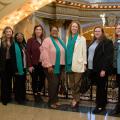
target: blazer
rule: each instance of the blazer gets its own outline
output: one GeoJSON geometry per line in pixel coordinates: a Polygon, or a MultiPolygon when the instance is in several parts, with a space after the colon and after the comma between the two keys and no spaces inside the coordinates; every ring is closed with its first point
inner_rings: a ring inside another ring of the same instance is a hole
{"type": "Polygon", "coordinates": [[[95,52],[93,60],[93,70],[96,72],[101,72],[99,71],[104,70],[108,73],[110,73],[112,71],[113,63],[113,54],[114,50],[113,43],[112,41],[108,39],[105,39],[101,41],[98,45],[95,50],[95,52]]]}
{"type": "MultiPolygon", "coordinates": [[[[48,38],[45,38],[43,42],[41,48],[40,46],[41,56],[40,57],[42,64],[43,67],[46,68],[50,67],[55,65],[56,59],[56,49],[50,38],[51,37],[46,37],[48,38]]],[[[60,50],[60,65],[65,65],[65,53],[64,49],[60,43],[58,41],[57,45],[59,46],[60,50]]]]}
{"type": "MultiPolygon", "coordinates": [[[[2,44],[4,44],[3,40],[2,42],[0,38],[1,43],[0,41],[0,72],[4,72],[5,71],[6,63],[6,56],[7,48],[2,44]]],[[[10,56],[9,62],[11,63],[11,58],[10,56]]],[[[11,42],[11,44],[12,44],[12,43],[11,42]]]]}
{"type": "MultiPolygon", "coordinates": [[[[85,64],[87,64],[87,60],[86,51],[87,47],[86,49],[86,40],[84,36],[78,36],[78,37],[75,44],[74,49],[72,63],[72,71],[75,72],[81,73],[85,71],[85,64]]],[[[68,42],[69,41],[66,41],[66,46],[68,42]]]]}
{"type": "Polygon", "coordinates": [[[40,48],[41,44],[34,38],[29,38],[31,39],[28,39],[26,47],[27,55],[27,63],[28,67],[35,66],[33,65],[38,65],[40,61],[39,62],[40,58],[40,48]]]}

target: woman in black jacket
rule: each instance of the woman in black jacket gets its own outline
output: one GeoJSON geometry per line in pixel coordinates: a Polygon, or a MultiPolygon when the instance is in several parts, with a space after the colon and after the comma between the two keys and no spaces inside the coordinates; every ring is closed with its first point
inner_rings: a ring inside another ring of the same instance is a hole
{"type": "Polygon", "coordinates": [[[16,33],[15,38],[14,36],[14,41],[10,49],[11,58],[12,64],[12,68],[15,78],[14,86],[15,92],[15,100],[19,103],[23,103],[25,101],[26,89],[25,90],[26,86],[25,88],[26,76],[26,43],[24,37],[25,36],[21,33],[16,33]]]}
{"type": "Polygon", "coordinates": [[[11,65],[11,61],[10,50],[9,52],[10,48],[10,47],[13,41],[13,31],[11,27],[8,26],[4,28],[1,39],[0,50],[0,68],[1,84],[1,100],[4,105],[8,105],[6,104],[11,101],[12,85],[12,75],[11,68],[12,70],[11,65]]]}
{"type": "Polygon", "coordinates": [[[88,49],[88,62],[89,76],[91,80],[95,81],[96,85],[96,107],[93,112],[94,113],[98,113],[102,112],[105,108],[107,103],[107,88],[108,76],[112,68],[113,60],[113,44],[111,40],[107,39],[104,33],[104,32],[103,28],[99,27],[95,27],[94,32],[94,37],[93,41],[90,45],[88,49]]]}

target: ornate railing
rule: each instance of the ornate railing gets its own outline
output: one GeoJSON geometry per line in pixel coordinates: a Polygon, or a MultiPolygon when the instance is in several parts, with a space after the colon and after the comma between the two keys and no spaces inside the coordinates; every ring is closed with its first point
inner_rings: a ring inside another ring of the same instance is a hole
{"type": "MultiPolygon", "coordinates": [[[[113,103],[117,102],[118,94],[118,90],[115,78],[115,76],[110,76],[108,82],[108,89],[107,91],[108,101],[113,103]]],[[[88,91],[87,93],[83,94],[82,93],[80,99],[85,100],[95,100],[95,98],[96,88],[94,84],[88,91]]],[[[26,86],[26,90],[27,94],[32,94],[32,88],[31,84],[32,86],[31,82],[32,83],[31,77],[28,73],[27,77],[26,86]]],[[[59,92],[59,97],[66,98],[72,98],[71,94],[71,90],[69,88],[69,82],[67,86],[67,84],[64,86],[68,87],[66,88],[67,92],[66,94],[60,94],[59,92]]],[[[48,95],[47,84],[47,80],[45,80],[45,86],[42,92],[44,96],[47,96],[48,95]]],[[[66,81],[65,83],[67,83],[66,81]]]]}

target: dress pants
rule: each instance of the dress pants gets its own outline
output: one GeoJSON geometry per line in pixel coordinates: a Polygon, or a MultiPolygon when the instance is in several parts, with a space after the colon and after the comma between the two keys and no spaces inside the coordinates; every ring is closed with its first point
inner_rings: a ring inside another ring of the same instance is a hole
{"type": "Polygon", "coordinates": [[[44,70],[41,64],[37,64],[39,65],[35,65],[33,66],[34,68],[33,72],[31,73],[32,79],[32,84],[33,94],[40,92],[41,92],[41,91],[44,86],[45,79],[45,75],[44,70]]]}
{"type": "Polygon", "coordinates": [[[61,66],[61,69],[59,74],[49,73],[47,69],[45,69],[45,73],[48,81],[48,93],[49,99],[48,104],[50,105],[55,103],[58,102],[58,96],[59,88],[60,80],[63,80],[65,77],[65,73],[64,66],[61,66]]]}
{"type": "Polygon", "coordinates": [[[11,68],[12,69],[11,65],[11,61],[10,60],[6,60],[5,69],[5,70],[1,72],[1,100],[3,103],[7,103],[10,102],[11,98],[12,88],[12,74],[13,76],[12,72],[11,68]]]}
{"type": "Polygon", "coordinates": [[[72,73],[68,73],[69,79],[69,85],[72,92],[73,99],[75,99],[78,103],[80,99],[80,92],[81,78],[81,74],[83,73],[79,73],[71,72],[72,73]]]}
{"type": "Polygon", "coordinates": [[[26,83],[25,85],[26,81],[26,75],[25,74],[23,75],[15,75],[15,79],[14,83],[15,87],[15,100],[18,102],[24,102],[26,98],[26,83]]]}
{"type": "Polygon", "coordinates": [[[108,81],[108,76],[106,73],[105,77],[100,77],[100,72],[94,72],[93,70],[89,70],[89,78],[92,82],[93,83],[96,85],[96,107],[102,107],[102,108],[106,106],[107,102],[107,95],[108,81]]]}

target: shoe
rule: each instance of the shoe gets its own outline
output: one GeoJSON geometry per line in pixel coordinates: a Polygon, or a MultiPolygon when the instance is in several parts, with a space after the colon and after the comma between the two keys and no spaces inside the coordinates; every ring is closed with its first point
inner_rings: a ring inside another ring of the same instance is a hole
{"type": "Polygon", "coordinates": [[[54,103],[58,106],[62,105],[58,102],[54,103]]]}
{"type": "Polygon", "coordinates": [[[102,112],[102,111],[106,109],[102,107],[96,107],[92,112],[93,114],[97,114],[102,112]]]}
{"type": "Polygon", "coordinates": [[[2,103],[3,105],[7,105],[7,102],[3,101],[2,103]]]}
{"type": "Polygon", "coordinates": [[[80,103],[74,100],[72,102],[72,108],[78,107],[79,104],[80,103]]]}
{"type": "Polygon", "coordinates": [[[58,107],[56,104],[52,104],[51,103],[50,108],[55,109],[58,107]]]}

